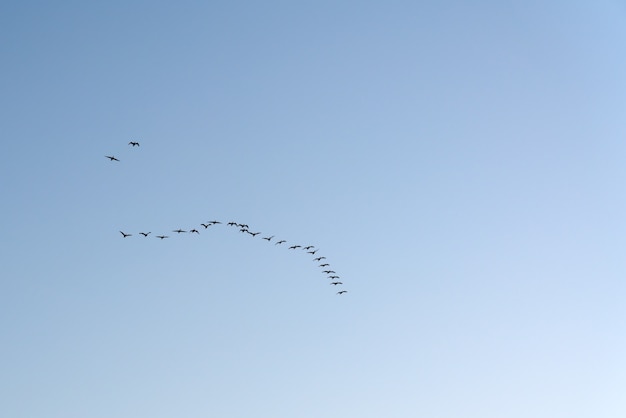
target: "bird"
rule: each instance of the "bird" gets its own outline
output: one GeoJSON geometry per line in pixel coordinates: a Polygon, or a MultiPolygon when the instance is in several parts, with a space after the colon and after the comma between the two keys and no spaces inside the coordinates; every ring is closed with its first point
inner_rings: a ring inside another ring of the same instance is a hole
{"type": "Polygon", "coordinates": [[[199,234],[199,231],[195,229],[193,229],[188,232],[192,233],[196,233],[199,234]]]}
{"type": "Polygon", "coordinates": [[[338,295],[341,295],[348,292],[344,290],[337,292],[338,295]]]}
{"type": "Polygon", "coordinates": [[[277,242],[276,241],[275,245],[278,245],[286,242],[286,240],[281,240],[277,242]]]}
{"type": "Polygon", "coordinates": [[[295,245],[288,248],[291,249],[296,249],[302,246],[298,245],[295,245]]]}
{"type": "Polygon", "coordinates": [[[207,224],[201,223],[201,227],[202,225],[206,230],[210,225],[211,224],[207,224]]]}
{"type": "Polygon", "coordinates": [[[318,251],[317,249],[313,251],[307,251],[307,253],[314,255],[316,255],[314,254],[318,251]]]}
{"type": "Polygon", "coordinates": [[[221,222],[214,220],[212,221],[207,222],[210,224],[221,224],[221,222]]]}
{"type": "Polygon", "coordinates": [[[336,273],[334,271],[330,270],[326,270],[322,272],[328,274],[332,273],[336,273]]]}
{"type": "Polygon", "coordinates": [[[259,232],[254,233],[249,231],[245,231],[247,232],[254,237],[259,234],[261,233],[259,232]]]}
{"type": "Polygon", "coordinates": [[[109,159],[111,160],[109,161],[117,161],[119,162],[120,160],[113,156],[104,156],[109,159]]]}
{"type": "Polygon", "coordinates": [[[320,264],[319,267],[325,267],[330,266],[330,265],[326,263],[324,264],[320,264]]]}
{"type": "Polygon", "coordinates": [[[182,233],[186,233],[187,231],[180,229],[176,230],[171,231],[173,232],[182,233]]]}
{"type": "Polygon", "coordinates": [[[127,234],[122,231],[118,231],[123,235],[123,238],[125,238],[133,235],[131,234],[127,234]]]}
{"type": "Polygon", "coordinates": [[[327,277],[330,279],[336,279],[340,278],[340,276],[334,275],[330,276],[327,277]]]}
{"type": "Polygon", "coordinates": [[[265,237],[261,238],[268,241],[268,242],[272,240],[271,239],[275,236],[271,236],[269,237],[265,237]]]}
{"type": "Polygon", "coordinates": [[[308,250],[315,247],[311,245],[308,246],[304,247],[303,246],[303,250],[308,250]]]}
{"type": "Polygon", "coordinates": [[[169,238],[169,236],[160,235],[155,237],[158,238],[162,240],[166,238],[169,238]]]}
{"type": "Polygon", "coordinates": [[[242,227],[241,229],[240,227],[240,232],[249,232],[247,229],[242,227]]]}
{"type": "Polygon", "coordinates": [[[233,221],[229,222],[226,224],[229,226],[235,226],[239,225],[235,222],[231,222],[233,221]]]}
{"type": "Polygon", "coordinates": [[[318,257],[313,260],[315,261],[321,261],[322,259],[326,259],[326,257],[318,257]]]}
{"type": "Polygon", "coordinates": [[[139,142],[135,142],[131,141],[130,143],[129,141],[129,145],[134,146],[132,147],[139,146],[140,146],[139,142]]]}
{"type": "Polygon", "coordinates": [[[139,233],[145,237],[146,237],[152,232],[144,233],[146,232],[141,232],[139,233]]]}
{"type": "Polygon", "coordinates": [[[333,282],[329,284],[333,285],[339,285],[344,283],[341,282],[333,282]]]}

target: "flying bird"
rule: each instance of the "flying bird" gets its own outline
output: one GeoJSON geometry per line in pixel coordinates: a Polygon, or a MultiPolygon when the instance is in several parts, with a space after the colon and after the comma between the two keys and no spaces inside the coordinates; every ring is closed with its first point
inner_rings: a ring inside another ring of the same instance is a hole
{"type": "Polygon", "coordinates": [[[274,244],[277,245],[287,242],[285,240],[281,240],[277,242],[274,244]]]}
{"type": "Polygon", "coordinates": [[[120,160],[113,156],[104,156],[109,159],[111,160],[109,161],[117,161],[119,162],[120,160]]]}
{"type": "Polygon", "coordinates": [[[314,246],[310,245],[302,248],[304,249],[302,250],[308,250],[314,248],[314,246]]]}
{"type": "Polygon", "coordinates": [[[337,292],[338,295],[340,295],[348,292],[344,290],[337,292]]]}
{"type": "Polygon", "coordinates": [[[331,265],[326,263],[324,264],[320,264],[319,267],[326,267],[331,265]]]}
{"type": "Polygon", "coordinates": [[[259,232],[254,233],[249,231],[245,231],[247,232],[254,237],[259,234],[261,233],[259,232]]]}
{"type": "Polygon", "coordinates": [[[139,142],[135,142],[131,141],[130,143],[129,141],[129,145],[134,146],[132,147],[139,146],[140,146],[139,142]]]}
{"type": "Polygon", "coordinates": [[[146,233],[144,232],[140,232],[140,235],[144,235],[142,236],[147,237],[151,232],[146,233]]]}
{"type": "Polygon", "coordinates": [[[296,249],[302,247],[299,245],[296,245],[289,247],[289,249],[296,249]]]}
{"type": "Polygon", "coordinates": [[[333,275],[332,276],[328,276],[329,279],[339,279],[340,277],[341,276],[333,275]]]}
{"type": "Polygon", "coordinates": [[[169,236],[160,235],[155,237],[158,238],[162,240],[166,238],[169,238],[169,236]]]}
{"type": "Polygon", "coordinates": [[[307,251],[307,253],[314,255],[316,255],[314,254],[318,251],[317,249],[313,251],[307,251]]]}
{"type": "Polygon", "coordinates": [[[326,257],[318,257],[313,260],[315,261],[321,261],[322,259],[326,259],[326,257]]]}
{"type": "Polygon", "coordinates": [[[212,221],[207,222],[210,224],[221,224],[221,222],[214,220],[212,221]]]}
{"type": "Polygon", "coordinates": [[[186,233],[187,231],[180,229],[176,230],[171,231],[173,232],[182,233],[186,233]]]}
{"type": "Polygon", "coordinates": [[[210,224],[207,224],[201,223],[201,227],[202,225],[205,229],[209,228],[207,227],[210,226],[210,224]]]}
{"type": "Polygon", "coordinates": [[[125,238],[133,235],[131,234],[127,234],[122,231],[118,231],[123,235],[123,238],[125,238]]]}
{"type": "Polygon", "coordinates": [[[336,273],[334,271],[330,270],[326,270],[322,272],[328,274],[332,273],[336,273]]]}
{"type": "Polygon", "coordinates": [[[199,231],[195,229],[193,229],[188,232],[192,233],[196,233],[199,234],[199,231]]]}
{"type": "Polygon", "coordinates": [[[269,237],[265,237],[261,238],[268,241],[268,242],[272,240],[271,239],[275,236],[271,236],[269,237]]]}
{"type": "Polygon", "coordinates": [[[329,284],[333,285],[339,285],[344,283],[341,282],[333,282],[329,284]]]}

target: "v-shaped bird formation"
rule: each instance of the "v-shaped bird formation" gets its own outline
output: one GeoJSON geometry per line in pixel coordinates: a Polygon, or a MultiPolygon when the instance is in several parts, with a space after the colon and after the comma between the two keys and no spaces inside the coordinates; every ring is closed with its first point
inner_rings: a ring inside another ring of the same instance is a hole
{"type": "MultiPolygon", "coordinates": [[[[317,254],[319,250],[315,245],[308,245],[304,246],[297,244],[289,245],[288,241],[284,239],[275,239],[275,235],[267,235],[260,238],[273,246],[281,246],[291,250],[302,251],[312,256],[312,261],[317,263],[321,273],[326,275],[332,282],[328,283],[334,287],[344,285],[339,281],[340,277],[331,267],[329,263],[325,261],[327,257],[317,254]]],[[[217,220],[211,220],[199,224],[204,230],[216,225],[224,225],[232,230],[254,238],[262,234],[260,231],[252,231],[247,224],[234,221],[230,221],[225,224],[217,220]]],[[[183,234],[200,234],[200,230],[195,228],[187,230],[176,228],[167,233],[176,233],[177,237],[183,234]]],[[[119,230],[119,232],[124,239],[135,236],[134,234],[119,230]]],[[[139,231],[137,234],[142,236],[142,239],[148,238],[152,232],[139,231]]],[[[161,241],[171,237],[161,232],[160,235],[153,236],[161,241]]],[[[134,148],[140,146],[139,142],[135,141],[130,141],[128,145],[134,148]]],[[[106,156],[112,162],[119,162],[121,161],[113,156],[106,156]]],[[[345,290],[340,290],[335,294],[342,295],[348,292],[345,290]]]]}

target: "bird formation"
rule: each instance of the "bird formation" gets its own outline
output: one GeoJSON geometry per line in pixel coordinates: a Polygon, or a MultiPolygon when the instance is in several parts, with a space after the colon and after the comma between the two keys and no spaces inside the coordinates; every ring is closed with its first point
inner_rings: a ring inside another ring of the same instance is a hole
{"type": "MultiPolygon", "coordinates": [[[[327,258],[323,256],[318,256],[311,259],[318,264],[321,273],[326,275],[326,277],[332,281],[328,284],[335,286],[344,284],[339,281],[340,277],[334,270],[330,269],[330,264],[326,262],[321,262],[327,258]]],[[[262,232],[253,232],[247,224],[232,221],[225,224],[232,229],[255,238],[262,232]]],[[[291,250],[299,250],[314,256],[320,250],[313,245],[304,246],[295,244],[290,246],[284,246],[291,250]]],[[[199,235],[200,231],[195,228],[185,230],[181,228],[177,228],[170,231],[177,234],[190,234],[194,233],[199,235]]],[[[219,221],[214,220],[199,224],[207,230],[210,226],[223,224],[219,221]]],[[[276,235],[262,237],[260,238],[271,244],[276,235]]],[[[273,243],[274,246],[286,244],[287,240],[281,239],[273,243]]],[[[133,234],[119,231],[123,238],[133,237],[133,234]]],[[[163,234],[161,235],[155,235],[155,238],[162,240],[171,237],[163,234]]],[[[152,232],[137,232],[146,239],[152,232]]],[[[348,292],[345,290],[340,290],[335,294],[342,295],[348,292]]]]}
{"type": "MultiPolygon", "coordinates": [[[[339,281],[340,277],[335,271],[330,268],[330,264],[324,261],[326,257],[317,255],[319,249],[312,245],[303,246],[298,244],[288,245],[288,240],[282,239],[273,241],[276,235],[269,235],[267,236],[261,236],[261,239],[273,244],[275,246],[283,245],[290,250],[297,250],[302,251],[313,256],[312,261],[318,263],[321,273],[324,274],[331,280],[329,284],[336,287],[344,284],[339,281]]],[[[261,234],[260,230],[255,232],[250,229],[248,224],[231,221],[225,224],[232,229],[237,230],[241,233],[255,238],[261,234]]],[[[200,234],[199,230],[195,228],[185,230],[178,228],[171,231],[177,235],[184,234],[200,234]]],[[[222,222],[215,220],[211,220],[200,224],[205,230],[214,225],[222,225],[222,222]]],[[[123,239],[133,237],[133,233],[128,233],[120,230],[123,239]]],[[[162,234],[153,236],[156,238],[162,240],[170,238],[169,235],[162,234]]],[[[137,233],[147,239],[152,232],[142,231],[137,233]]],[[[131,141],[127,144],[134,148],[140,146],[139,142],[131,141]]],[[[106,156],[111,162],[115,161],[119,162],[120,160],[113,156],[106,156]]],[[[345,290],[340,290],[335,294],[342,295],[348,292],[345,290]]]]}

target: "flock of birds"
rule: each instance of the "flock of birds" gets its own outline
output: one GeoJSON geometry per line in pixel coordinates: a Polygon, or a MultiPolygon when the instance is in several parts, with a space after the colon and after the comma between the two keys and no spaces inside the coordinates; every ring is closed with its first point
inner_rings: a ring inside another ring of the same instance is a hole
{"type": "MultiPolygon", "coordinates": [[[[313,245],[308,245],[304,246],[295,244],[291,245],[283,239],[272,241],[276,236],[272,235],[270,236],[262,236],[261,239],[271,243],[273,242],[275,246],[284,246],[291,250],[298,250],[298,249],[314,256],[313,261],[319,263],[318,266],[324,270],[320,271],[327,276],[327,278],[331,280],[330,285],[336,286],[344,284],[339,281],[340,277],[331,267],[329,263],[325,261],[326,257],[317,254],[319,250],[313,245]]],[[[247,234],[254,238],[262,232],[252,232],[247,224],[230,221],[226,225],[232,228],[236,228],[240,233],[247,234]]],[[[191,234],[200,234],[200,230],[193,228],[189,230],[184,230],[179,228],[171,231],[178,235],[186,233],[191,234]]],[[[222,222],[216,220],[212,220],[200,224],[205,230],[212,226],[222,224],[222,222]]],[[[162,240],[170,238],[169,235],[162,234],[153,236],[156,238],[162,240]]],[[[133,234],[119,231],[123,238],[133,237],[133,234]]],[[[121,161],[112,155],[105,155],[111,162],[116,161],[121,161]]],[[[131,141],[127,144],[133,147],[140,147],[139,142],[131,141]]],[[[140,232],[137,234],[147,238],[153,232],[140,232]]],[[[348,292],[345,290],[341,290],[335,293],[340,296],[348,292]]]]}

